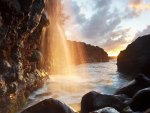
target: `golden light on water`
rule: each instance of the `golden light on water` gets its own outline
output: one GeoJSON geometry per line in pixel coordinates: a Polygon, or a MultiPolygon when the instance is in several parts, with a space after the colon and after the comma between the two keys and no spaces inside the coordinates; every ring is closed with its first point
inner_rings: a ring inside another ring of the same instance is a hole
{"type": "MultiPolygon", "coordinates": [[[[77,72],[75,64],[80,63],[85,63],[86,60],[85,49],[83,44],[72,42],[67,41],[67,39],[64,31],[61,24],[59,22],[59,13],[60,9],[59,0],[50,0],[48,4],[47,5],[47,11],[50,18],[50,25],[45,29],[43,29],[42,40],[41,46],[42,50],[42,52],[44,55],[42,62],[42,66],[46,67],[50,75],[51,82],[49,82],[48,86],[48,90],[59,95],[59,94],[63,95],[67,95],[66,92],[78,93],[81,92],[85,94],[86,93],[90,91],[86,89],[91,89],[89,84],[85,84],[87,85],[83,87],[81,87],[82,80],[90,80],[89,75],[86,64],[84,64],[81,70],[80,75],[76,75],[80,73],[78,72],[77,72]],[[53,83],[53,79],[56,82],[58,83],[53,83]],[[54,8],[51,7],[53,7],[57,10],[51,10],[54,8]],[[50,8],[49,6],[50,3],[50,8]]],[[[111,85],[113,81],[105,81],[109,78],[106,78],[106,80],[104,80],[107,85],[111,85]]],[[[82,37],[82,33],[78,33],[79,37],[82,37]]],[[[52,97],[56,98],[59,96],[55,95],[52,97]]],[[[45,74],[43,71],[42,76],[45,76],[45,74]]],[[[103,80],[100,82],[103,83],[103,80]]],[[[78,107],[79,110],[79,106],[75,106],[78,107]]]]}
{"type": "MultiPolygon", "coordinates": [[[[42,50],[42,52],[45,56],[44,55],[41,65],[42,63],[42,66],[46,67],[50,75],[51,82],[49,82],[48,87],[49,91],[52,92],[57,93],[55,94],[68,95],[64,92],[69,92],[75,93],[84,91],[85,89],[80,86],[77,82],[82,80],[83,79],[87,79],[88,75],[87,68],[84,68],[81,70],[85,73],[82,73],[82,75],[77,75],[76,69],[74,65],[75,64],[79,61],[79,62],[83,63],[85,60],[84,48],[83,46],[79,44],[75,45],[67,41],[67,39],[64,31],[61,24],[59,22],[59,17],[60,7],[59,0],[50,0],[48,4],[47,2],[47,11],[50,18],[50,25],[45,29],[43,29],[42,40],[41,46],[42,50]],[[53,80],[58,82],[55,85],[53,82],[53,80]],[[51,10],[54,9],[56,10],[51,10]]],[[[77,109],[76,107],[79,109],[79,106],[78,106],[70,105],[77,109]]],[[[55,95],[54,94],[53,98],[57,98],[59,96],[55,95]]],[[[45,74],[43,71],[42,76],[45,76],[45,74]]],[[[86,65],[83,66],[86,67],[86,65]]],[[[88,86],[89,85],[85,86],[88,87],[88,86]]]]}

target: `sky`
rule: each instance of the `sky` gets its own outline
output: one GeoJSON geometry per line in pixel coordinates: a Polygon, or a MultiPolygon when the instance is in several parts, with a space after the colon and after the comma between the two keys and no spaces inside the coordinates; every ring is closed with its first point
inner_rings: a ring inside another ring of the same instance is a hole
{"type": "Polygon", "coordinates": [[[69,18],[65,23],[64,27],[66,36],[67,36],[67,39],[72,40],[84,42],[104,48],[108,53],[110,56],[114,56],[118,55],[120,51],[125,49],[127,45],[133,41],[138,37],[144,35],[146,35],[150,33],[150,0],[63,0],[62,3],[63,3],[64,11],[65,15],[69,16],[69,18]]]}

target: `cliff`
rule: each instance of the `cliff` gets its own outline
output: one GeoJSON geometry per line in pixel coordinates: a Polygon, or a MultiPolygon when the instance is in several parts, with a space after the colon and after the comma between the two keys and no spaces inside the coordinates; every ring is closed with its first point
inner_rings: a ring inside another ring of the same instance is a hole
{"type": "Polygon", "coordinates": [[[139,73],[149,74],[150,72],[150,43],[150,35],[147,35],[140,37],[135,40],[135,41],[128,45],[126,49],[120,52],[120,53],[117,59],[117,63],[118,71],[122,73],[130,74],[134,74],[132,75],[139,73]]]}
{"type": "Polygon", "coordinates": [[[24,104],[27,97],[32,91],[41,86],[44,78],[41,75],[40,67],[39,65],[42,58],[42,54],[40,50],[40,46],[41,46],[40,42],[41,38],[42,28],[48,25],[49,24],[49,20],[47,19],[45,11],[44,12],[45,5],[43,0],[33,0],[35,1],[29,0],[0,0],[0,113],[10,113],[17,112],[18,109],[24,104]]]}
{"type": "Polygon", "coordinates": [[[57,68],[62,68],[67,63],[69,59],[66,59],[66,51],[70,53],[70,57],[75,58],[74,61],[76,64],[89,62],[93,62],[108,61],[108,56],[106,52],[102,49],[98,47],[91,46],[84,43],[67,41],[63,31],[61,23],[63,23],[63,17],[61,17],[61,5],[60,0],[48,0],[46,3],[46,0],[0,0],[0,113],[13,113],[17,112],[19,108],[25,104],[27,98],[33,91],[42,86],[45,81],[46,77],[45,78],[46,72],[44,71],[56,71],[58,72],[57,68]],[[84,54],[85,58],[84,60],[81,54],[84,54]],[[82,52],[79,47],[83,48],[82,52]]]}
{"type": "Polygon", "coordinates": [[[94,45],[87,44],[83,42],[70,41],[68,40],[67,42],[69,46],[71,54],[71,58],[73,58],[74,65],[75,64],[89,63],[98,62],[105,62],[109,61],[109,59],[108,54],[104,51],[105,50],[97,46],[92,46],[94,45]]]}

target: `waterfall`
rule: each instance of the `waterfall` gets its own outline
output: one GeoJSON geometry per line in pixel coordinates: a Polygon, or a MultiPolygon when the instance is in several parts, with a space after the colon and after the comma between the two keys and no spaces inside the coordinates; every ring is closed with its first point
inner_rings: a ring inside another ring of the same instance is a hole
{"type": "Polygon", "coordinates": [[[63,29],[62,25],[60,24],[61,12],[61,1],[59,0],[48,0],[46,4],[46,10],[48,14],[49,18],[50,24],[47,28],[43,29],[42,39],[41,44],[42,53],[43,53],[42,67],[46,68],[48,72],[58,73],[62,72],[64,67],[69,70],[71,69],[69,69],[72,64],[71,57],[69,50],[68,43],[67,45],[67,40],[64,32],[63,29]]]}

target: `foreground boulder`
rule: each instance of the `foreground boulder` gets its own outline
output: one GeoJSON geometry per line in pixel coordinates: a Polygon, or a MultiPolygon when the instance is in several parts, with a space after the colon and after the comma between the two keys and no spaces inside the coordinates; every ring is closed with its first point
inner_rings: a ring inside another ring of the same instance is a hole
{"type": "Polygon", "coordinates": [[[113,108],[109,107],[108,107],[95,111],[89,113],[120,113],[118,111],[113,108]]]}
{"type": "Polygon", "coordinates": [[[74,111],[65,104],[57,100],[50,98],[51,99],[42,100],[44,101],[40,102],[39,103],[28,108],[22,112],[20,113],[76,113],[74,111]]]}
{"type": "Polygon", "coordinates": [[[133,42],[129,45],[127,47],[125,50],[121,51],[117,59],[117,63],[118,71],[123,73],[130,74],[135,74],[140,73],[149,74],[150,72],[150,68],[149,70],[150,66],[150,35],[146,35],[138,38],[133,42]]]}
{"type": "Polygon", "coordinates": [[[150,109],[150,87],[148,88],[143,89],[136,93],[132,100],[131,104],[130,105],[130,106],[133,111],[146,111],[149,107],[150,109]]]}
{"type": "Polygon", "coordinates": [[[123,87],[117,90],[115,94],[124,94],[128,96],[129,97],[133,97],[135,93],[136,93],[140,90],[145,88],[150,87],[150,78],[149,78],[146,76],[142,74],[140,74],[134,79],[136,80],[133,80],[129,83],[123,87]]]}
{"type": "Polygon", "coordinates": [[[88,113],[96,110],[101,109],[105,107],[112,107],[119,111],[121,111],[128,105],[124,103],[126,99],[126,97],[125,97],[121,95],[122,96],[107,95],[98,93],[98,92],[93,91],[91,92],[90,92],[84,95],[81,102],[81,113],[88,113]]]}
{"type": "Polygon", "coordinates": [[[150,108],[144,112],[145,113],[150,113],[150,108]]]}

